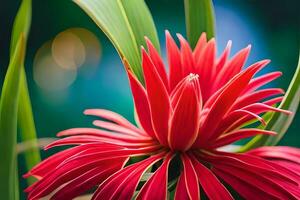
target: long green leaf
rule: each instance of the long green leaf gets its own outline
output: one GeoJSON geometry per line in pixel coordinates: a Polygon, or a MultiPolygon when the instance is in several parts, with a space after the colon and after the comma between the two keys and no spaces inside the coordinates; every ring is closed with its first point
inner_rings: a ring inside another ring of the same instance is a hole
{"type": "Polygon", "coordinates": [[[215,20],[214,9],[213,5],[212,0],[184,0],[186,25],[187,37],[192,48],[194,48],[202,32],[206,32],[207,36],[209,39],[215,36],[215,20]]]}
{"type": "MultiPolygon", "coordinates": [[[[20,134],[21,141],[36,141],[36,132],[31,103],[28,89],[25,71],[24,67],[22,67],[21,72],[21,79],[20,94],[20,98],[18,112],[18,123],[20,134]]],[[[29,31],[31,22],[32,4],[32,0],[22,0],[22,2],[16,17],[14,23],[12,34],[11,45],[11,57],[12,53],[15,49],[16,42],[21,33],[24,33],[25,41],[25,47],[29,31]]],[[[25,152],[25,158],[27,170],[31,169],[32,167],[40,161],[40,153],[38,148],[35,148],[25,152]]],[[[33,181],[33,179],[27,179],[30,185],[33,181]]]]}
{"type": "Polygon", "coordinates": [[[159,41],[152,17],[144,1],[145,0],[132,0],[128,1],[122,0],[74,0],[94,21],[109,38],[117,50],[122,60],[125,58],[128,62],[132,70],[141,82],[143,82],[141,63],[140,45],[145,45],[144,36],[147,36],[154,44],[159,51],[159,41]]]}
{"type": "Polygon", "coordinates": [[[279,107],[282,109],[288,110],[294,113],[290,115],[287,115],[277,112],[273,114],[270,120],[265,129],[270,130],[277,132],[277,136],[257,136],[244,146],[242,147],[241,151],[247,151],[247,150],[261,146],[267,146],[276,145],[284,135],[288,129],[297,111],[300,101],[300,53],[299,56],[299,60],[298,65],[292,80],[286,93],[284,98],[279,107]]]}
{"type": "Polygon", "coordinates": [[[24,39],[22,35],[17,43],[16,47],[8,68],[3,85],[0,103],[0,153],[1,157],[0,174],[0,189],[1,199],[13,200],[18,199],[17,192],[18,186],[17,188],[16,167],[17,167],[16,160],[17,127],[17,117],[19,97],[19,93],[21,72],[22,64],[24,61],[24,56],[25,50],[24,39]]]}

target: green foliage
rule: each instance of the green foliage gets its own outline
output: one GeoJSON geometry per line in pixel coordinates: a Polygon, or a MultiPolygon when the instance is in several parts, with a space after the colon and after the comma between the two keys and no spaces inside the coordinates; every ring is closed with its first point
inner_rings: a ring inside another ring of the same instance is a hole
{"type": "Polygon", "coordinates": [[[20,38],[16,45],[15,51],[11,59],[5,78],[2,90],[0,105],[0,149],[1,155],[0,176],[0,189],[1,199],[12,200],[18,199],[17,191],[18,189],[18,184],[16,172],[17,163],[16,156],[17,130],[17,116],[18,110],[19,94],[21,74],[22,65],[24,61],[25,46],[24,41],[24,37],[22,33],[20,38]]]}
{"type": "Polygon", "coordinates": [[[145,45],[144,36],[147,36],[154,44],[159,51],[159,41],[152,17],[144,1],[145,0],[133,0],[129,1],[121,0],[84,0],[86,1],[78,0],[74,0],[94,21],[109,38],[117,50],[122,60],[126,59],[130,67],[141,82],[143,82],[140,46],[145,45]]]}
{"type": "MultiPolygon", "coordinates": [[[[36,142],[36,132],[31,103],[28,89],[27,84],[26,76],[24,66],[21,69],[21,75],[20,96],[18,112],[18,123],[20,134],[21,141],[29,141],[36,142]]],[[[21,33],[24,33],[24,42],[26,47],[27,38],[30,28],[31,22],[32,4],[32,0],[23,0],[16,16],[13,27],[11,43],[10,51],[12,57],[12,52],[14,52],[17,39],[19,38],[21,33]]],[[[40,154],[38,148],[34,148],[25,152],[25,158],[27,170],[31,169],[32,167],[40,161],[40,154]]],[[[33,183],[33,179],[28,179],[29,183],[33,183]]],[[[21,63],[24,65],[24,62],[21,63]]]]}
{"type": "Polygon", "coordinates": [[[300,54],[299,57],[299,62],[296,70],[292,80],[286,93],[284,98],[279,107],[279,108],[291,111],[292,113],[291,115],[287,115],[282,113],[277,112],[272,115],[265,129],[270,130],[277,132],[277,136],[270,136],[262,135],[254,137],[251,141],[244,146],[242,148],[240,151],[247,151],[247,150],[261,146],[267,146],[276,145],[284,135],[288,129],[297,111],[299,105],[300,99],[300,54]]]}
{"type": "Polygon", "coordinates": [[[214,9],[213,5],[212,0],[184,0],[186,25],[187,37],[192,48],[194,48],[202,32],[206,32],[207,36],[209,39],[215,36],[215,22],[214,9]]]}

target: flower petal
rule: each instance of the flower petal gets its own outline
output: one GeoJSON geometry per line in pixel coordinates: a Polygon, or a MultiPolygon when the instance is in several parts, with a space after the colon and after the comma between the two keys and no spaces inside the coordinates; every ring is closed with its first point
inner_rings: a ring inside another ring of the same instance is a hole
{"type": "Polygon", "coordinates": [[[146,36],[145,38],[148,49],[150,58],[151,58],[152,62],[156,68],[157,71],[167,90],[169,89],[169,83],[167,78],[167,74],[161,57],[151,42],[146,36]]]}
{"type": "Polygon", "coordinates": [[[231,195],[224,186],[217,178],[213,173],[198,161],[197,160],[193,155],[192,157],[193,165],[198,177],[199,182],[209,199],[220,200],[233,200],[233,198],[231,195]]]}
{"type": "Polygon", "coordinates": [[[153,64],[144,49],[142,49],[142,55],[143,69],[146,86],[147,92],[150,108],[152,122],[155,132],[156,136],[162,145],[167,145],[168,127],[170,112],[170,102],[167,90],[166,89],[153,64]]]}
{"type": "Polygon", "coordinates": [[[181,93],[175,108],[174,113],[172,117],[170,133],[168,139],[170,148],[177,150],[181,150],[184,151],[190,148],[193,143],[197,137],[197,133],[199,128],[200,118],[201,103],[200,89],[199,84],[198,75],[191,74],[188,78],[184,85],[181,93]]]}
{"type": "Polygon", "coordinates": [[[183,163],[183,174],[185,181],[187,192],[190,200],[198,200],[200,197],[200,192],[198,180],[197,175],[190,159],[186,154],[182,154],[181,157],[181,159],[183,163]]]}
{"type": "Polygon", "coordinates": [[[156,138],[152,125],[151,121],[151,117],[148,99],[146,92],[144,88],[134,75],[129,70],[127,71],[131,88],[132,94],[133,94],[134,102],[139,121],[146,132],[149,135],[154,138],[156,138]]]}
{"type": "Polygon", "coordinates": [[[190,196],[188,194],[185,180],[184,175],[182,172],[177,182],[176,191],[175,190],[174,200],[189,200],[190,198],[190,196]]]}
{"type": "Polygon", "coordinates": [[[170,162],[172,159],[174,155],[173,153],[169,153],[162,164],[155,172],[148,181],[144,184],[137,197],[136,198],[137,200],[152,199],[161,200],[165,200],[167,196],[167,191],[168,173],[168,169],[170,162]]]}
{"type": "Polygon", "coordinates": [[[214,142],[212,142],[211,147],[212,148],[216,148],[221,147],[226,145],[231,144],[242,139],[249,137],[255,136],[260,134],[269,135],[276,135],[276,132],[264,130],[258,129],[238,129],[240,130],[233,131],[224,135],[220,137],[214,142]]]}
{"type": "MultiPolygon", "coordinates": [[[[194,72],[195,70],[195,65],[193,57],[193,54],[191,49],[188,43],[181,34],[177,34],[178,39],[179,39],[180,44],[181,62],[183,67],[184,65],[183,71],[183,75],[185,76],[189,74],[194,72]]],[[[177,59],[179,59],[178,57],[177,59]]]]}
{"type": "Polygon", "coordinates": [[[109,200],[118,199],[131,199],[133,195],[139,181],[143,173],[152,165],[158,161],[162,158],[164,154],[160,154],[158,155],[152,156],[144,160],[128,166],[114,174],[107,179],[99,186],[97,190],[94,194],[92,200],[101,200],[105,199],[109,200]]]}
{"type": "Polygon", "coordinates": [[[166,48],[168,61],[170,73],[170,79],[169,77],[170,85],[170,93],[177,84],[183,77],[183,72],[181,64],[180,56],[180,52],[175,42],[168,31],[165,32],[166,38],[166,48]]]}
{"type": "Polygon", "coordinates": [[[213,135],[223,117],[227,114],[233,104],[248,84],[251,79],[256,72],[266,65],[270,61],[262,61],[254,64],[236,76],[228,83],[224,87],[220,93],[216,98],[209,111],[205,120],[199,130],[199,135],[196,142],[195,146],[199,147],[203,146],[207,143],[209,139],[218,137],[218,135],[213,135]]]}

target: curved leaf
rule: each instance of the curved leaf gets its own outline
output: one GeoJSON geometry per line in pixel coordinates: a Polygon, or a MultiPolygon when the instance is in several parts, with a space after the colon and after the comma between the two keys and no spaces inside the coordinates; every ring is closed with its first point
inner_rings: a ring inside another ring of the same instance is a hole
{"type": "Polygon", "coordinates": [[[17,162],[16,161],[16,154],[17,132],[17,119],[18,105],[20,84],[21,70],[24,59],[25,46],[24,43],[24,38],[22,35],[16,45],[15,51],[10,62],[5,78],[2,90],[0,105],[0,153],[1,157],[0,174],[0,193],[2,199],[13,200],[18,199],[17,192],[18,186],[17,188],[18,183],[16,173],[17,162]]]}
{"type": "Polygon", "coordinates": [[[215,20],[214,9],[212,0],[185,0],[184,3],[185,9],[185,13],[186,27],[187,37],[192,48],[194,48],[202,32],[206,32],[207,36],[208,40],[209,39],[215,36],[215,20]]]}
{"type": "Polygon", "coordinates": [[[111,41],[117,50],[122,60],[127,59],[131,69],[141,82],[143,82],[141,63],[141,57],[140,46],[145,45],[144,36],[147,36],[154,44],[159,51],[159,46],[158,37],[152,17],[144,1],[145,0],[133,0],[129,1],[121,0],[84,0],[86,1],[78,0],[72,0],[76,3],[88,14],[107,36],[111,41]]]}
{"type": "MultiPolygon", "coordinates": [[[[21,80],[18,114],[18,125],[20,129],[20,137],[22,141],[32,141],[32,142],[36,141],[36,131],[35,126],[30,99],[27,83],[25,71],[24,66],[21,69],[21,75],[20,82],[21,80]]],[[[32,0],[22,0],[22,2],[14,22],[12,34],[11,44],[10,48],[11,56],[12,58],[12,54],[15,50],[17,40],[22,32],[24,36],[24,45],[26,49],[26,44],[31,22],[32,4],[32,0]]],[[[27,170],[31,169],[32,167],[40,161],[40,153],[38,148],[34,148],[25,152],[25,159],[27,170]]],[[[32,183],[33,179],[28,179],[29,183],[32,183]]],[[[20,63],[23,65],[25,63],[20,63]]]]}

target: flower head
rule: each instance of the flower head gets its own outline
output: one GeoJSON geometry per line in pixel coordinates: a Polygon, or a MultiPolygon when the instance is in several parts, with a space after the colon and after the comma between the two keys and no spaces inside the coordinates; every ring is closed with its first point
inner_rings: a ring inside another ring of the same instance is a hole
{"type": "Polygon", "coordinates": [[[36,199],[51,194],[51,199],[70,199],[88,191],[94,190],[93,199],[132,199],[136,192],[136,199],[166,199],[169,183],[176,183],[175,199],[198,199],[204,195],[211,199],[233,199],[233,193],[247,199],[299,199],[300,167],[300,150],[289,147],[264,147],[255,149],[245,153],[233,153],[224,151],[220,148],[242,139],[260,134],[275,135],[275,132],[253,128],[248,125],[256,121],[266,123],[260,115],[270,111],[290,113],[273,106],[282,100],[283,91],[277,88],[261,89],[264,85],[280,76],[281,72],[273,72],[254,78],[255,74],[268,64],[268,59],[258,62],[242,70],[251,48],[247,47],[229,59],[231,43],[230,41],[221,56],[216,58],[216,46],[214,38],[207,42],[205,34],[202,34],[194,51],[192,51],[188,43],[181,35],[177,35],[180,42],[180,50],[170,35],[166,31],[166,45],[169,68],[168,74],[159,54],[149,40],[146,39],[148,52],[142,48],[142,62],[145,85],[141,84],[129,68],[127,71],[135,105],[138,127],[132,124],[121,116],[111,111],[96,109],[86,110],[85,114],[99,117],[105,120],[95,120],[93,124],[99,128],[75,128],[60,132],[57,136],[69,136],[51,143],[47,148],[65,145],[77,145],[50,157],[32,169],[26,176],[36,176],[39,180],[27,189],[29,199],[36,199]],[[143,174],[151,174],[150,178],[142,179],[143,174]]]}

